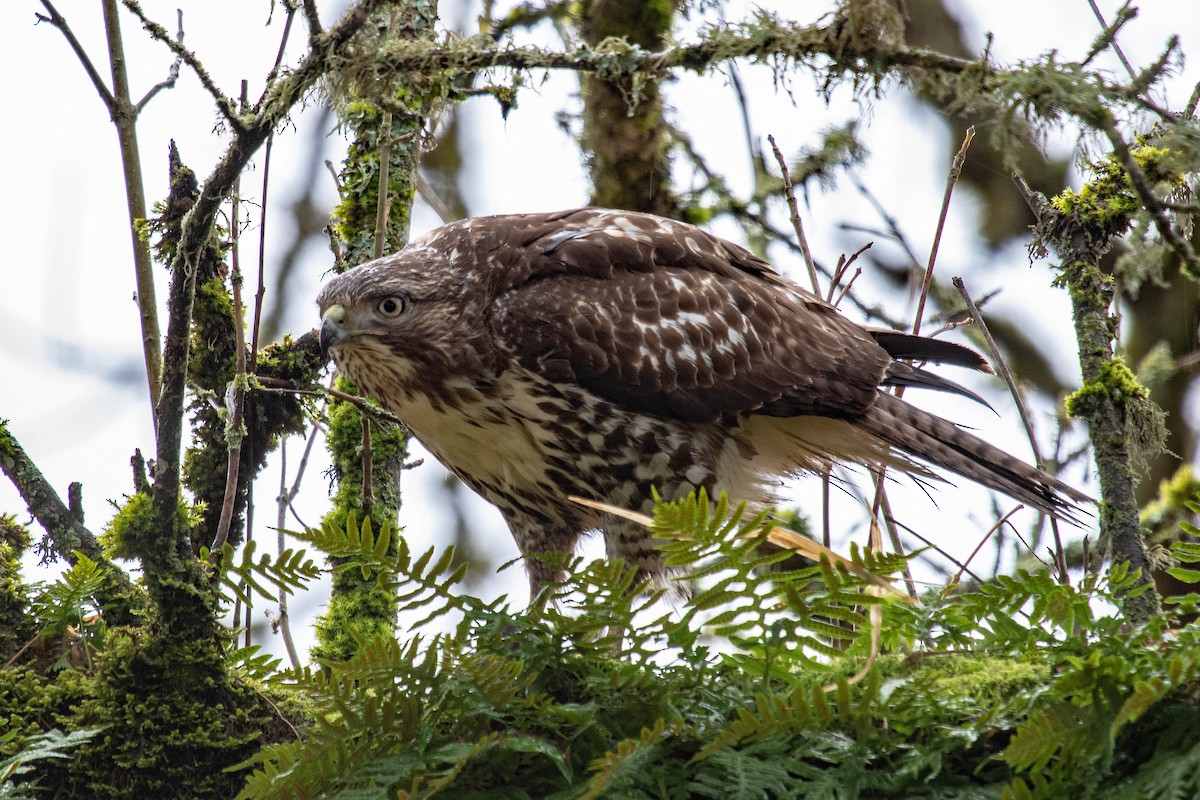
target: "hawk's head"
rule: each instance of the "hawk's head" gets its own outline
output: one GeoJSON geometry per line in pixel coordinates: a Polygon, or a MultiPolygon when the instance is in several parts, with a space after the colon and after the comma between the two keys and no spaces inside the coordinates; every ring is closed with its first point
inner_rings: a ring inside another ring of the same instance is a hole
{"type": "Polygon", "coordinates": [[[333,357],[340,370],[361,384],[367,375],[387,385],[362,387],[377,398],[402,387],[411,390],[444,377],[462,362],[471,360],[463,355],[471,343],[474,300],[441,251],[417,246],[351,270],[333,279],[322,289],[317,300],[321,316],[320,343],[324,355],[333,357]]]}

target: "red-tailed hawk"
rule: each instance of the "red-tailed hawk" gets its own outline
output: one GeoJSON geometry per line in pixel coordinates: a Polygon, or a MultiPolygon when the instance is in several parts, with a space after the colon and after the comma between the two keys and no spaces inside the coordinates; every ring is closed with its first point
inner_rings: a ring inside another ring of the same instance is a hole
{"type": "MultiPolygon", "coordinates": [[[[575,494],[625,508],[647,509],[653,488],[669,499],[702,487],[753,503],[768,504],[782,477],[848,462],[929,476],[925,463],[943,467],[1048,512],[1064,513],[1086,496],[955,426],[888,393],[889,385],[966,390],[900,359],[917,359],[988,370],[978,353],[955,344],[857,325],[748,251],[690,225],[640,213],[581,208],[565,212],[473,218],[436,229],[398,253],[353,269],[329,282],[320,293],[321,344],[343,373],[400,419],[447,468],[501,510],[522,552],[572,551],[584,531],[602,529],[609,557],[621,557],[650,576],[662,572],[653,539],[639,525],[579,506],[567,498],[575,494]]],[[[534,592],[553,570],[528,557],[526,563],[534,592]]]]}

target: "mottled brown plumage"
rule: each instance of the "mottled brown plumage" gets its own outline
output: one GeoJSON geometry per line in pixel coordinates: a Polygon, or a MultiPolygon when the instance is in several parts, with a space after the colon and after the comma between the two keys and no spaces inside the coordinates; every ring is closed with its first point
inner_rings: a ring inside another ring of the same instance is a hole
{"type": "MultiPolygon", "coordinates": [[[[522,552],[572,551],[584,530],[603,529],[609,556],[620,556],[652,575],[662,571],[652,539],[637,525],[581,507],[566,498],[577,494],[622,507],[646,508],[653,488],[669,499],[700,487],[765,504],[782,477],[845,462],[891,467],[928,478],[927,463],[945,468],[1047,511],[1066,513],[1084,495],[962,430],[881,390],[900,385],[970,392],[899,359],[934,361],[988,371],[979,354],[955,344],[859,326],[746,250],[689,225],[632,212],[584,209],[557,213],[483,217],[444,226],[415,241],[402,252],[362,266],[332,280],[317,298],[323,318],[322,341],[341,370],[395,415],[454,473],[502,511],[522,552]]],[[[526,559],[534,589],[554,571],[535,559],[526,559]]]]}

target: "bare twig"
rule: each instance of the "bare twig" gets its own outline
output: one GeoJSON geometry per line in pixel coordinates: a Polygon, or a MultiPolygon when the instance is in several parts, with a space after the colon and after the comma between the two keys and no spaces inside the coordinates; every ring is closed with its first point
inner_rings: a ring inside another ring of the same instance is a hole
{"type": "Polygon", "coordinates": [[[768,135],[768,139],[781,170],[787,204],[791,215],[791,219],[806,266],[808,270],[813,292],[819,296],[821,295],[816,266],[807,242],[791,179],[790,170],[782,153],[777,145],[773,135],[768,135]]]}
{"type": "Polygon", "coordinates": [[[919,334],[926,302],[931,285],[933,272],[954,188],[960,176],[967,152],[975,132],[974,126],[969,126],[966,131],[963,142],[953,161],[947,177],[946,185],[935,234],[924,275],[913,324],[913,334],[919,334]]]}
{"type": "Polygon", "coordinates": [[[257,268],[257,288],[254,301],[254,312],[252,326],[251,349],[251,369],[257,373],[257,366],[263,303],[265,295],[265,254],[269,182],[270,176],[271,156],[273,148],[274,134],[272,133],[267,139],[264,149],[264,156],[261,201],[262,212],[259,227],[259,234],[257,268]]]}
{"type": "MultiPolygon", "coordinates": [[[[975,325],[983,337],[993,361],[1006,384],[1016,404],[1020,418],[1025,429],[1037,466],[1042,469],[1046,469],[1046,463],[1041,454],[1040,449],[1022,393],[1019,388],[999,350],[981,313],[969,294],[961,277],[954,276],[952,282],[962,296],[975,325]]],[[[1068,586],[1070,579],[1063,546],[1056,518],[1050,514],[1050,521],[1055,544],[1055,561],[1059,575],[1059,581],[1068,586]]]]}
{"type": "Polygon", "coordinates": [[[822,543],[826,548],[831,547],[831,491],[831,480],[830,469],[826,468],[821,473],[822,497],[822,543]]]}
{"type": "Polygon", "coordinates": [[[148,243],[141,240],[134,228],[134,221],[147,218],[139,153],[136,135],[136,121],[140,107],[130,103],[126,66],[115,0],[105,0],[102,5],[114,88],[109,89],[65,20],[49,0],[41,0],[50,16],[38,14],[38,19],[54,26],[62,33],[95,87],[117,130],[125,177],[125,184],[129,213],[137,290],[136,299],[139,308],[145,366],[153,421],[161,383],[161,364],[160,339],[152,264],[148,243]]]}
{"type": "MultiPolygon", "coordinates": [[[[168,71],[168,77],[151,88],[136,105],[136,109],[140,113],[158,93],[164,90],[174,88],[179,76],[182,59],[178,55],[168,71]]],[[[177,9],[177,19],[178,27],[176,37],[176,42],[182,46],[184,39],[183,16],[182,9],[177,9]]]]}
{"type": "Polygon", "coordinates": [[[161,334],[159,327],[156,294],[149,244],[139,236],[135,227],[137,220],[148,218],[136,130],[137,110],[130,101],[125,55],[122,42],[116,0],[104,0],[103,7],[113,83],[113,97],[112,118],[117,130],[123,165],[133,247],[138,306],[140,313],[143,351],[151,403],[152,420],[157,424],[156,404],[161,391],[162,356],[160,348],[161,334]]]}
{"type": "Polygon", "coordinates": [[[1117,13],[1117,17],[1111,25],[1107,23],[1095,0],[1087,0],[1091,10],[1103,29],[1102,34],[1094,45],[1087,58],[1083,63],[1087,64],[1101,51],[1111,46],[1131,78],[1136,78],[1136,72],[1116,41],[1116,35],[1125,24],[1136,16],[1137,10],[1129,7],[1127,2],[1117,13]]]}
{"type": "Polygon", "coordinates": [[[77,57],[95,88],[111,114],[116,107],[115,99],[81,44],[75,36],[64,17],[56,9],[49,0],[41,0],[42,4],[48,11],[50,16],[35,14],[38,20],[49,24],[58,29],[62,34],[77,57]]]}
{"type": "MultiPolygon", "coordinates": [[[[901,230],[896,219],[883,205],[853,170],[848,170],[847,175],[852,183],[862,196],[870,203],[886,226],[888,237],[894,240],[905,253],[910,262],[913,271],[919,270],[919,260],[907,238],[901,230]]],[[[846,230],[855,230],[858,226],[842,225],[841,227],[846,230]]]]}
{"type": "MultiPolygon", "coordinates": [[[[924,536],[915,529],[905,525],[892,517],[891,523],[918,539],[928,547],[952,563],[959,571],[958,575],[966,574],[978,583],[984,583],[984,579],[970,570],[967,565],[957,559],[934,542],[924,536]]],[[[937,567],[940,572],[944,572],[941,568],[937,567]]]]}
{"type": "MultiPolygon", "coordinates": [[[[886,490],[882,487],[882,480],[879,487],[879,498],[881,502],[882,518],[888,532],[893,552],[902,555],[906,552],[902,541],[899,532],[886,490]]],[[[918,598],[916,584],[913,578],[909,562],[905,561],[903,571],[904,580],[910,596],[914,599],[918,598]]],[[[880,519],[880,515],[876,514],[876,519],[880,519]]]]}
{"type": "MultiPolygon", "coordinates": [[[[286,6],[286,15],[284,25],[284,29],[282,33],[274,62],[264,81],[264,94],[273,85],[279,73],[295,15],[296,6],[290,4],[286,6]]],[[[259,105],[265,97],[265,95],[259,99],[259,105]]]]}
{"type": "Polygon", "coordinates": [[[415,189],[420,196],[438,216],[441,221],[445,224],[455,221],[456,217],[445,202],[419,170],[413,172],[415,189]]]}
{"type": "MultiPolygon", "coordinates": [[[[287,469],[286,440],[281,444],[280,493],[277,499],[278,504],[276,525],[277,539],[277,551],[282,554],[286,544],[285,534],[286,514],[299,491],[316,437],[318,426],[314,425],[307,439],[294,481],[290,489],[286,486],[287,469]]],[[[287,599],[289,593],[284,589],[280,589],[278,600],[279,611],[276,624],[293,668],[298,670],[302,666],[290,627],[290,618],[287,599]]]]}
{"type": "Polygon", "coordinates": [[[288,380],[265,377],[258,377],[256,380],[259,386],[254,388],[258,391],[267,392],[300,394],[321,397],[329,396],[352,403],[364,414],[378,420],[386,421],[397,425],[404,426],[404,422],[394,415],[363,397],[340,391],[331,387],[318,389],[297,387],[288,380]]]}
{"type": "Polygon", "coordinates": [[[235,183],[230,212],[231,256],[232,269],[230,279],[232,294],[236,350],[236,374],[227,397],[227,406],[229,413],[226,432],[228,451],[226,485],[217,530],[211,547],[213,563],[220,558],[220,552],[228,539],[235,506],[240,469],[242,443],[244,436],[244,418],[245,388],[247,381],[245,346],[244,315],[241,291],[243,278],[240,266],[238,183],[235,183]]]}
{"type": "Polygon", "coordinates": [[[239,116],[229,96],[223,92],[216,85],[204,66],[194,54],[180,43],[175,41],[161,25],[147,17],[137,0],[120,0],[123,5],[136,16],[151,37],[163,43],[195,73],[201,84],[213,99],[222,115],[234,130],[240,133],[245,130],[245,125],[239,116]]]}
{"type": "Polygon", "coordinates": [[[978,543],[970,555],[962,565],[959,570],[951,580],[947,583],[944,593],[949,593],[958,583],[961,579],[962,574],[967,570],[967,567],[989,539],[1001,526],[1007,523],[1011,516],[1025,506],[1017,505],[995,523],[978,543]]]}

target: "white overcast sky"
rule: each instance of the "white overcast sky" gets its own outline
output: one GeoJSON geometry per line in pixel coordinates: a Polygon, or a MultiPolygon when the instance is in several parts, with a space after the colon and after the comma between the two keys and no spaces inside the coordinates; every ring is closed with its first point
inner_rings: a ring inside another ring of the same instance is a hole
{"type": "MultiPolygon", "coordinates": [[[[33,23],[42,6],[34,0],[0,3],[0,73],[6,76],[6,121],[0,128],[0,152],[7,153],[0,209],[4,235],[0,274],[0,415],[62,495],[71,480],[83,481],[87,525],[98,532],[112,515],[111,501],[132,491],[128,463],[135,446],[150,456],[154,449],[139,340],[124,192],[116,136],[102,103],[57,29],[33,23]]],[[[957,147],[933,112],[920,109],[895,88],[867,109],[842,89],[828,106],[817,98],[807,73],[797,71],[787,94],[776,91],[767,68],[742,65],[754,131],[762,139],[771,132],[788,155],[815,143],[821,130],[858,118],[872,158],[859,173],[898,221],[923,258],[929,249],[949,161],[957,147]]],[[[533,80],[506,122],[489,99],[466,104],[468,157],[464,180],[472,214],[546,210],[585,204],[589,192],[577,149],[553,122],[557,111],[577,108],[575,75],[558,73],[533,80]]],[[[1022,246],[986,256],[974,232],[974,216],[986,212],[965,189],[955,197],[937,269],[946,278],[987,257],[989,270],[971,290],[977,295],[1003,287],[997,306],[1017,310],[1037,301],[1028,323],[1046,342],[1064,378],[1073,379],[1072,338],[1065,296],[1045,289],[1051,278],[1043,263],[1030,269],[1022,246]]],[[[255,98],[276,51],[280,26],[264,27],[270,4],[208,0],[144,1],[145,11],[173,31],[176,6],[183,8],[187,43],[229,95],[247,78],[255,98]]],[[[994,32],[993,57],[1004,64],[1057,49],[1068,59],[1082,55],[1099,30],[1085,0],[1010,0],[1004,3],[958,2],[957,9],[979,50],[994,32]]],[[[167,141],[175,139],[185,162],[202,177],[209,173],[227,143],[213,129],[216,112],[186,67],[176,88],[153,99],[138,128],[149,203],[166,196],[167,141]]],[[[667,99],[681,125],[739,193],[749,186],[747,149],[734,94],[721,74],[685,75],[667,87],[667,99]]],[[[1149,2],[1119,40],[1136,67],[1153,62],[1171,34],[1181,35],[1184,52],[1200,60],[1200,18],[1191,2],[1149,2]]],[[[836,226],[851,219],[878,228],[879,218],[852,189],[814,194],[803,215],[813,249],[826,264],[864,244],[867,237],[840,232],[836,226]]],[[[270,271],[287,239],[287,209],[300,178],[295,173],[314,135],[311,113],[301,113],[275,143],[266,264],[270,271]]],[[[973,534],[945,544],[962,555],[988,521],[964,516],[969,505],[986,508],[984,495],[965,487],[941,489],[937,505],[907,484],[892,495],[914,526],[942,514],[973,534]]],[[[404,520],[418,549],[441,540],[440,469],[429,461],[406,477],[404,520]]],[[[998,398],[999,419],[971,404],[948,401],[937,408],[1025,458],[1029,453],[1010,403],[998,398]]],[[[134,98],[165,77],[172,58],[121,13],[134,98]]],[[[289,302],[286,328],[299,335],[317,321],[313,299],[331,258],[319,244],[308,252],[302,283],[289,302]]],[[[108,70],[99,4],[61,0],[57,4],[105,77],[108,70]]],[[[307,522],[316,523],[327,508],[324,451],[319,447],[296,507],[307,522]]],[[[725,18],[738,20],[760,5],[803,21],[815,21],[831,2],[727,3],[725,18]]],[[[517,554],[495,510],[473,498],[472,517],[502,561],[517,554]]],[[[256,536],[269,536],[280,473],[277,460],[259,477],[256,536]]],[[[1165,105],[1180,109],[1200,75],[1193,61],[1171,79],[1165,105]]],[[[473,26],[477,2],[442,0],[444,18],[473,26]]],[[[21,499],[7,482],[0,482],[0,509],[27,519],[21,499]]],[[[524,579],[510,569],[494,587],[523,603],[524,579]]],[[[318,593],[297,602],[297,628],[322,601],[318,593]]],[[[438,224],[435,216],[421,205],[415,215],[414,234],[438,224]]],[[[260,183],[261,154],[242,186],[247,195],[260,183]]],[[[339,162],[343,144],[335,134],[326,141],[326,157],[339,162]]],[[[1049,141],[1062,154],[1075,143],[1068,129],[1049,141]]],[[[157,269],[160,306],[167,291],[165,270],[157,269]]],[[[325,21],[333,21],[338,3],[320,3],[325,21]]],[[[299,18],[292,41],[300,46],[306,34],[299,18]]],[[[335,199],[331,181],[321,181],[330,207],[335,199]]],[[[303,442],[293,441],[288,462],[294,465],[303,442]]],[[[1120,3],[1098,3],[1110,19],[1120,3]]],[[[846,527],[857,523],[856,511],[847,505],[846,527]]],[[[717,232],[736,237],[733,226],[718,223],[717,232]]],[[[781,258],[780,267],[797,275],[795,263],[781,258]]],[[[541,31],[540,42],[555,44],[551,31],[541,31]]],[[[245,250],[242,263],[254,262],[253,249],[245,250]]],[[[786,228],[782,202],[775,217],[786,228]]]]}

